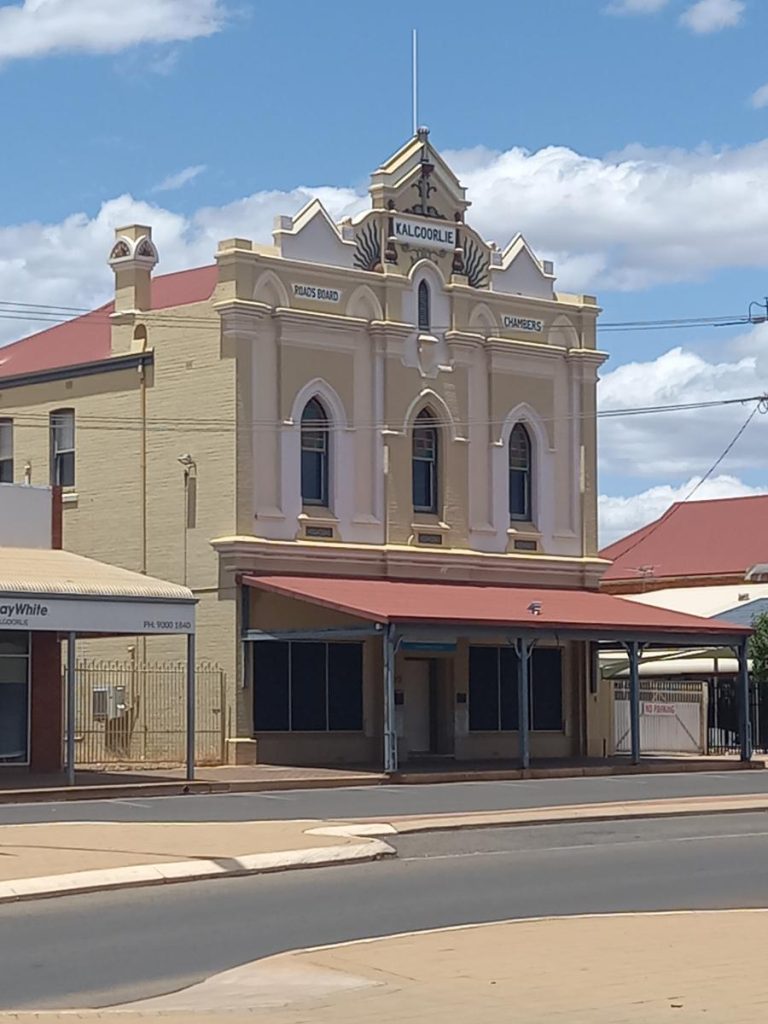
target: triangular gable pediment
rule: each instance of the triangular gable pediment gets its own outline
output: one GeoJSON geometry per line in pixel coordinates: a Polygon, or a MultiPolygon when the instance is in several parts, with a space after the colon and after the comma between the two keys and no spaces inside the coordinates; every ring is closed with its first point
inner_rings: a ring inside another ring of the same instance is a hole
{"type": "Polygon", "coordinates": [[[284,258],[313,262],[325,265],[351,267],[353,263],[355,244],[351,237],[347,240],[334,222],[319,199],[313,199],[293,217],[278,217],[273,234],[275,244],[284,258]]]}
{"type": "Polygon", "coordinates": [[[518,233],[500,255],[500,261],[491,266],[491,286],[494,291],[545,298],[552,298],[554,275],[551,263],[539,261],[523,236],[518,233]]]}
{"type": "Polygon", "coordinates": [[[450,167],[428,140],[428,131],[420,129],[419,134],[415,136],[375,171],[371,178],[370,192],[374,208],[383,209],[391,208],[401,212],[407,212],[449,220],[461,219],[470,204],[466,197],[466,191],[450,167]]]}

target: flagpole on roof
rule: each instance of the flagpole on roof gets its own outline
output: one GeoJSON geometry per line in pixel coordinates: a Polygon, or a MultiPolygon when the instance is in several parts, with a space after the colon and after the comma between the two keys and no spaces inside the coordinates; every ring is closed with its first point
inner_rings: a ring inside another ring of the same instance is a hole
{"type": "Polygon", "coordinates": [[[413,135],[417,135],[418,123],[418,53],[417,30],[413,28],[412,33],[412,109],[413,135]]]}

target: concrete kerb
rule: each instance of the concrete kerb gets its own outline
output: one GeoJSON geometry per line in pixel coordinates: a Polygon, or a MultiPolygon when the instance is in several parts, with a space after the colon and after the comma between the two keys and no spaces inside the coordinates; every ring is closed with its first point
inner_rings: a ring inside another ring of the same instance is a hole
{"type": "Polygon", "coordinates": [[[356,844],[271,852],[227,858],[226,862],[210,859],[139,865],[14,880],[0,883],[0,904],[55,897],[195,881],[207,881],[215,879],[368,862],[395,856],[395,850],[385,842],[371,838],[356,844]]]}
{"type": "Polygon", "coordinates": [[[387,822],[362,821],[313,827],[307,830],[308,835],[357,838],[494,828],[525,827],[583,822],[597,822],[702,816],[727,814],[768,812],[768,796],[677,798],[654,801],[641,801],[629,803],[574,805],[519,810],[447,815],[399,817],[387,822]]]}
{"type": "Polygon", "coordinates": [[[0,789],[0,804],[134,798],[161,796],[233,794],[365,787],[397,784],[402,785],[419,785],[540,779],[584,778],[644,774],[675,774],[754,770],[766,770],[767,764],[762,761],[741,762],[737,760],[681,761],[642,762],[638,765],[598,765],[520,769],[479,769],[415,772],[405,770],[389,775],[382,773],[351,774],[343,777],[294,778],[251,780],[167,780],[147,782],[45,787],[24,787],[0,789]]]}

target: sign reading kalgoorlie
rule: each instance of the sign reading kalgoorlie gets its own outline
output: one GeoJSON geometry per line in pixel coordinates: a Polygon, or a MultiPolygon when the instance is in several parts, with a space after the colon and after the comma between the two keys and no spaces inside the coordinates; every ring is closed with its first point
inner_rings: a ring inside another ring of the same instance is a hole
{"type": "Polygon", "coordinates": [[[504,329],[521,331],[531,333],[539,333],[543,331],[543,322],[540,320],[508,315],[502,316],[502,325],[504,329]]]}
{"type": "Polygon", "coordinates": [[[341,301],[342,293],[339,289],[322,286],[299,283],[293,283],[292,287],[294,297],[335,304],[341,301]]]}
{"type": "Polygon", "coordinates": [[[393,229],[396,240],[404,244],[417,245],[439,250],[450,250],[456,247],[456,230],[442,222],[426,223],[415,219],[395,217],[393,229]]]}

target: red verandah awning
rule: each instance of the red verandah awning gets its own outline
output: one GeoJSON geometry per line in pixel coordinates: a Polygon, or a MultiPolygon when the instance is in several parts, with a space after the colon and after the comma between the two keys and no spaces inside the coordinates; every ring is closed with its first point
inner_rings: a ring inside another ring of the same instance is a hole
{"type": "Polygon", "coordinates": [[[662,609],[594,591],[449,583],[330,577],[266,576],[244,576],[241,581],[248,586],[343,612],[372,622],[432,625],[462,624],[467,626],[551,630],[570,630],[581,633],[622,635],[629,639],[651,634],[699,637],[729,636],[739,641],[752,632],[747,628],[662,609]]]}

